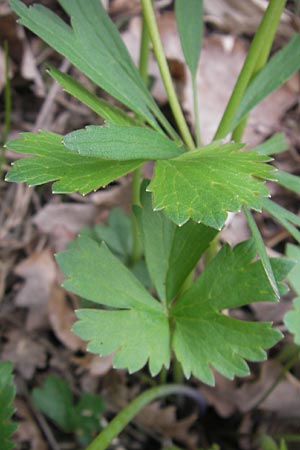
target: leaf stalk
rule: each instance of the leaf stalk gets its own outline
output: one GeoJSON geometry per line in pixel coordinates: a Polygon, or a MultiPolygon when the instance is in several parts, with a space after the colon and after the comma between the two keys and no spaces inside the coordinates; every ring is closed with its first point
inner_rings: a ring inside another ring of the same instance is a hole
{"type": "Polygon", "coordinates": [[[159,68],[166,91],[172,112],[183,139],[189,150],[194,150],[195,145],[186,122],[180,105],[177,97],[170,72],[160,37],[152,3],[152,0],[141,0],[144,18],[145,18],[148,28],[153,47],[154,52],[159,68]]]}

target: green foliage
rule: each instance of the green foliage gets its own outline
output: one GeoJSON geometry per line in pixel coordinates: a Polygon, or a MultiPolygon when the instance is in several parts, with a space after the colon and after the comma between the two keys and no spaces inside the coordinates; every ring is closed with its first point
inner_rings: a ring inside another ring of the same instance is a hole
{"type": "Polygon", "coordinates": [[[240,103],[234,118],[231,124],[229,131],[234,129],[256,105],[262,101],[268,95],[279,87],[290,78],[293,73],[300,68],[300,37],[296,35],[291,38],[289,43],[281,50],[276,53],[255,77],[248,87],[240,103]]]}
{"type": "Polygon", "coordinates": [[[71,27],[50,10],[38,4],[28,8],[20,0],[10,0],[10,5],[20,18],[19,23],[25,26],[36,34],[53,48],[63,55],[83,73],[99,86],[144,119],[155,128],[159,129],[152,112],[166,125],[163,117],[140,76],[116,28],[107,15],[101,3],[97,0],[60,0],[61,5],[71,17],[71,27]]]}
{"type": "MultiPolygon", "coordinates": [[[[64,283],[64,287],[104,307],[101,311],[90,309],[77,311],[79,320],[74,327],[74,331],[89,342],[88,350],[105,355],[115,352],[114,368],[127,368],[131,372],[139,370],[149,361],[150,374],[155,375],[164,367],[169,367],[171,348],[170,342],[173,328],[172,343],[176,356],[182,364],[185,375],[189,377],[191,373],[207,383],[212,384],[214,380],[210,367],[214,367],[224,375],[231,378],[235,375],[246,375],[249,369],[243,358],[253,361],[265,359],[264,348],[268,348],[280,339],[280,333],[272,329],[270,324],[241,322],[226,316],[218,312],[226,308],[233,308],[257,301],[276,301],[276,297],[260,262],[250,263],[255,255],[255,249],[251,241],[241,245],[232,250],[226,245],[190,289],[184,292],[175,304],[167,306],[153,298],[122,263],[111,254],[104,244],[100,246],[88,237],[79,237],[69,250],[58,255],[57,260],[67,279],[64,283]]],[[[284,278],[291,266],[289,262],[283,259],[271,261],[277,282],[284,278]]],[[[153,283],[160,286],[161,280],[160,275],[158,281],[153,283]]],[[[156,235],[157,231],[154,227],[152,232],[156,235]]]]}
{"type": "Polygon", "coordinates": [[[119,108],[106,101],[95,96],[79,83],[70,76],[61,72],[52,66],[47,72],[64,88],[64,90],[79,100],[104,119],[112,123],[119,125],[136,125],[140,123],[139,121],[131,117],[119,108]]]}
{"type": "Polygon", "coordinates": [[[138,160],[156,160],[173,158],[182,154],[184,150],[180,148],[172,141],[160,134],[147,128],[128,126],[122,126],[110,124],[106,124],[106,126],[89,126],[84,129],[67,134],[64,138],[63,143],[68,149],[81,155],[101,158],[104,159],[121,161],[138,160]]]}
{"type": "Polygon", "coordinates": [[[12,405],[15,395],[15,388],[13,384],[12,370],[13,368],[12,363],[8,362],[0,362],[0,428],[0,436],[1,450],[11,450],[15,447],[11,441],[11,435],[16,431],[17,425],[11,421],[11,417],[14,412],[14,408],[12,405]]]}
{"type": "Polygon", "coordinates": [[[87,445],[91,441],[93,437],[100,429],[100,417],[104,410],[104,404],[102,399],[98,396],[88,393],[83,394],[77,403],[74,406],[74,398],[68,382],[57,376],[49,375],[45,381],[42,387],[33,389],[32,394],[33,403],[35,407],[52,420],[60,429],[66,433],[75,433],[78,439],[83,445],[87,445]]]}
{"type": "Polygon", "coordinates": [[[203,30],[203,0],[189,0],[188,8],[187,5],[186,0],[176,0],[175,3],[176,19],[181,42],[182,47],[186,62],[191,72],[193,79],[196,75],[202,44],[203,30]]]}
{"type": "Polygon", "coordinates": [[[6,180],[12,182],[26,182],[32,186],[54,181],[53,188],[53,193],[67,193],[79,191],[82,194],[86,194],[101,187],[106,185],[117,178],[137,168],[143,161],[115,161],[105,160],[95,157],[85,157],[71,152],[66,149],[62,142],[62,136],[42,130],[39,134],[29,133],[22,134],[22,139],[15,140],[8,143],[9,148],[18,152],[22,153],[35,155],[35,157],[22,159],[14,163],[12,170],[6,175],[6,180]]]}
{"type": "MultiPolygon", "coordinates": [[[[142,189],[142,204],[143,208],[136,208],[135,212],[138,218],[145,254],[147,265],[152,282],[160,299],[164,302],[170,303],[176,295],[184,281],[218,232],[216,230],[190,221],[181,227],[177,227],[173,222],[171,222],[163,212],[153,212],[152,208],[151,195],[142,189]]],[[[144,182],[144,187],[148,184],[144,182]]]]}
{"type": "Polygon", "coordinates": [[[241,152],[242,145],[233,143],[225,144],[216,142],[198,150],[190,152],[171,160],[157,162],[153,179],[148,188],[154,194],[154,210],[164,209],[166,213],[176,224],[181,225],[187,222],[190,218],[197,222],[217,229],[221,229],[227,217],[227,211],[236,212],[245,204],[256,210],[261,210],[261,196],[268,196],[268,190],[263,183],[263,179],[275,180],[272,167],[265,164],[270,159],[253,151],[247,152],[241,152]],[[166,184],[164,180],[170,180],[166,184]]]}
{"type": "Polygon", "coordinates": [[[277,204],[271,200],[264,198],[262,201],[264,209],[279,222],[282,226],[288,230],[290,234],[294,237],[294,239],[300,243],[300,233],[297,227],[300,227],[300,218],[295,214],[289,211],[285,208],[277,204]]]}
{"type": "Polygon", "coordinates": [[[296,262],[294,267],[289,274],[288,277],[289,282],[297,295],[293,302],[293,308],[285,314],[284,318],[284,322],[288,329],[294,336],[294,340],[296,344],[300,345],[300,249],[299,247],[288,243],[286,253],[288,257],[296,262]]]}

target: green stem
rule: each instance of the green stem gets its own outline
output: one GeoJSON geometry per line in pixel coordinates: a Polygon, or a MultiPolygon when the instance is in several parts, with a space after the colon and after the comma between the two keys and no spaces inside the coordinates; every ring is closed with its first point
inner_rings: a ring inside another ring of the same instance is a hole
{"type": "Polygon", "coordinates": [[[202,146],[201,142],[200,123],[199,111],[198,98],[198,93],[196,76],[194,76],[192,80],[193,98],[194,117],[195,129],[196,144],[198,148],[202,146]]]}
{"type": "MultiPolygon", "coordinates": [[[[141,77],[147,86],[148,78],[148,65],[150,52],[149,49],[150,38],[145,18],[143,18],[139,60],[139,70],[141,77]]],[[[133,246],[131,258],[131,264],[135,264],[139,260],[141,256],[141,245],[137,221],[135,215],[132,210],[131,216],[133,235],[133,246]]],[[[132,187],[132,205],[141,206],[140,197],[141,171],[140,167],[135,170],[133,174],[132,187]]]]}
{"type": "Polygon", "coordinates": [[[137,397],[119,413],[114,418],[107,426],[92,442],[85,450],[105,450],[111,442],[126,426],[139,412],[143,408],[148,404],[154,400],[172,394],[180,394],[193,396],[193,389],[186,386],[178,385],[173,385],[163,385],[149,389],[141,394],[137,397]]]}
{"type": "Polygon", "coordinates": [[[286,0],[270,0],[268,7],[264,15],[257,31],[253,39],[243,66],[235,86],[232,94],[215,135],[214,140],[225,138],[229,131],[231,123],[247,87],[256,70],[258,70],[259,66],[267,59],[282,12],[283,12],[286,0]]]}
{"type": "Polygon", "coordinates": [[[151,0],[141,0],[144,18],[145,18],[148,28],[153,47],[154,52],[159,68],[173,114],[183,139],[185,142],[189,150],[193,150],[195,147],[193,140],[181,109],[175,90],[161,41],[155,16],[151,0]]]}

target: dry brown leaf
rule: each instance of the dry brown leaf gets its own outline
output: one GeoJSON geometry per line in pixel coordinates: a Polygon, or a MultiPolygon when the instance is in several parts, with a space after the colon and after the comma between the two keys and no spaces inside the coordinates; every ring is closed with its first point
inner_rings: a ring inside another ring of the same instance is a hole
{"type": "Polygon", "coordinates": [[[13,273],[25,279],[25,283],[18,293],[15,299],[17,306],[29,308],[29,312],[27,318],[26,329],[31,330],[44,327],[47,322],[47,305],[49,300],[52,287],[55,282],[57,275],[57,269],[53,258],[52,253],[49,249],[45,249],[39,252],[34,253],[16,266],[13,273]]]}
{"type": "MultiPolygon", "coordinates": [[[[235,35],[240,34],[247,34],[251,35],[255,33],[260,22],[263,14],[268,4],[268,0],[250,0],[246,1],[234,0],[204,0],[204,21],[212,24],[221,30],[235,35]]],[[[294,33],[298,31],[297,24],[299,27],[299,18],[298,18],[287,12],[282,15],[276,38],[278,40],[286,39],[294,33]]]]}
{"type": "Polygon", "coordinates": [[[76,319],[75,315],[74,310],[69,303],[67,298],[66,291],[56,285],[51,288],[51,295],[49,296],[48,309],[48,317],[53,330],[57,338],[68,348],[72,350],[85,350],[86,345],[84,341],[83,341],[71,331],[71,328],[74,323],[76,319]]]}
{"type": "Polygon", "coordinates": [[[90,353],[86,353],[84,357],[73,357],[72,360],[73,362],[84,369],[88,370],[92,376],[100,377],[108,373],[112,369],[112,365],[113,355],[103,356],[95,355],[90,353]]]}
{"type": "Polygon", "coordinates": [[[18,444],[18,448],[30,448],[30,450],[48,450],[48,447],[42,435],[40,430],[35,421],[25,402],[17,398],[15,401],[15,405],[17,412],[18,424],[18,428],[14,435],[14,439],[18,444]]]}
{"type": "Polygon", "coordinates": [[[21,65],[21,74],[25,79],[33,82],[33,89],[36,96],[41,97],[45,97],[45,86],[41,76],[40,71],[37,66],[36,60],[31,49],[29,42],[24,37],[23,44],[23,55],[21,65]]]}
{"type": "Polygon", "coordinates": [[[134,420],[141,427],[169,438],[178,440],[183,443],[189,446],[195,445],[198,437],[189,431],[190,427],[194,424],[199,414],[194,413],[182,419],[177,419],[176,414],[176,406],[171,406],[161,407],[160,402],[155,402],[146,406],[137,416],[134,420]]]}
{"type": "Polygon", "coordinates": [[[32,378],[37,368],[45,368],[47,361],[45,346],[34,338],[36,337],[31,334],[31,338],[20,330],[15,329],[10,331],[7,335],[8,342],[4,344],[1,359],[10,361],[14,363],[14,366],[23,377],[28,380],[32,378]]]}
{"type": "Polygon", "coordinates": [[[94,222],[97,212],[96,206],[89,204],[63,203],[53,203],[48,204],[33,217],[33,223],[36,225],[40,232],[50,235],[55,251],[59,251],[65,249],[66,243],[75,238],[82,227],[86,225],[90,225],[94,222]]]}
{"type": "MultiPolygon", "coordinates": [[[[283,418],[295,418],[300,419],[300,381],[295,378],[292,374],[288,373],[272,391],[264,401],[259,405],[259,409],[270,412],[276,413],[277,416],[283,418]]],[[[283,369],[281,365],[275,361],[269,360],[262,365],[262,370],[259,379],[253,382],[245,382],[241,388],[236,391],[236,403],[240,411],[244,413],[255,407],[262,397],[274,383],[282,372],[283,369]]]]}
{"type": "Polygon", "coordinates": [[[235,381],[229,380],[216,372],[213,374],[215,375],[216,383],[215,387],[212,387],[204,385],[201,386],[201,391],[209,404],[213,406],[219,415],[224,418],[229,417],[235,413],[237,409],[235,402],[235,397],[236,385],[235,381]]]}

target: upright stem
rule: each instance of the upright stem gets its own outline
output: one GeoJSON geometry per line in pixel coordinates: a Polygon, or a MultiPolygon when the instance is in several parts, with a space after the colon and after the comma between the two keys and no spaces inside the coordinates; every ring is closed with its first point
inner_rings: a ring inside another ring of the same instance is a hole
{"type": "Polygon", "coordinates": [[[196,144],[198,148],[201,146],[200,122],[199,114],[198,95],[197,83],[196,76],[193,76],[192,82],[193,92],[193,98],[194,118],[195,128],[196,144]]]}
{"type": "MultiPolygon", "coordinates": [[[[150,39],[148,30],[146,22],[144,16],[142,22],[141,42],[140,46],[139,65],[139,70],[141,77],[147,86],[148,80],[148,76],[149,48],[150,39]]],[[[141,246],[140,239],[138,231],[138,226],[137,221],[135,215],[132,210],[131,216],[133,235],[133,246],[131,258],[131,262],[132,264],[136,263],[139,259],[141,254],[141,246]]],[[[141,173],[141,169],[140,167],[135,170],[133,174],[132,187],[132,205],[140,206],[140,193],[141,173]]]]}
{"type": "Polygon", "coordinates": [[[193,150],[195,146],[181,109],[175,90],[163,48],[159,33],[151,0],[141,0],[144,16],[147,24],[155,55],[160,71],[164,85],[166,90],[170,105],[172,111],[178,127],[183,138],[189,150],[193,150]]]}
{"type": "Polygon", "coordinates": [[[181,394],[190,396],[195,398],[195,394],[193,389],[186,386],[172,384],[168,385],[163,385],[149,389],[138,396],[127,406],[123,410],[117,414],[107,426],[92,442],[85,450],[105,450],[111,442],[126,426],[138,413],[141,409],[154,400],[158,398],[173,394],[181,394]]]}
{"type": "Polygon", "coordinates": [[[253,39],[247,56],[234,89],[214,138],[215,140],[224,138],[228,134],[231,123],[238,107],[247,87],[259,65],[262,67],[262,63],[267,60],[277,27],[286,2],[286,0],[270,0],[268,7],[263,17],[259,27],[253,39]]]}

